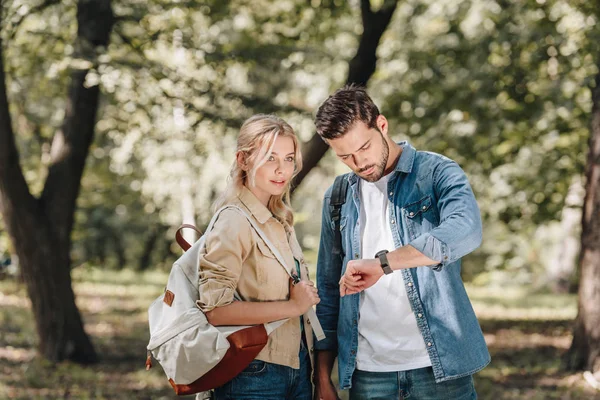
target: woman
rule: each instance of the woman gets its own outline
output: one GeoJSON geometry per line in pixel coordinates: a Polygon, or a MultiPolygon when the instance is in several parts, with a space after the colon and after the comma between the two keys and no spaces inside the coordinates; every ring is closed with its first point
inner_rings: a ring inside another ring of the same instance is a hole
{"type": "Polygon", "coordinates": [[[287,322],[275,330],[269,337],[268,343],[249,366],[230,382],[215,390],[216,399],[311,399],[312,333],[310,326],[302,316],[319,301],[316,289],[308,279],[308,272],[293,227],[293,216],[289,200],[290,181],[301,168],[301,156],[298,141],[292,128],[280,118],[269,115],[254,115],[243,124],[238,137],[236,157],[231,170],[231,179],[223,195],[215,204],[215,210],[225,205],[232,204],[244,209],[254,220],[290,266],[294,266],[301,282],[293,286],[288,274],[245,217],[236,209],[227,209],[223,211],[206,237],[206,248],[199,261],[200,289],[199,305],[212,325],[254,325],[289,318],[287,322]],[[236,292],[243,301],[233,301],[236,292]]]}

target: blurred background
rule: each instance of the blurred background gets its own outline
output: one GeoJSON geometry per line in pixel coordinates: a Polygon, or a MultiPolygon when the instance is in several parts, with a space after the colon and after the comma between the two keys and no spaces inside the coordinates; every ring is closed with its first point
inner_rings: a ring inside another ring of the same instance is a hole
{"type": "Polygon", "coordinates": [[[236,135],[243,121],[254,113],[275,113],[290,122],[302,140],[305,165],[293,195],[299,239],[314,270],[319,237],[322,196],[336,175],[347,171],[315,134],[313,118],[317,108],[331,92],[348,82],[364,84],[389,121],[393,139],[410,141],[417,149],[439,152],[457,161],[468,174],[484,219],[484,245],[463,260],[463,276],[492,354],[492,364],[475,377],[481,399],[600,399],[600,112],[594,106],[600,48],[597,3],[574,0],[211,0],[3,0],[1,5],[0,172],[0,399],[176,399],[158,363],[150,372],[144,370],[148,334],[146,311],[151,301],[163,291],[171,264],[182,253],[173,238],[176,227],[184,221],[204,228],[211,216],[211,204],[224,187],[233,157],[236,135]]]}

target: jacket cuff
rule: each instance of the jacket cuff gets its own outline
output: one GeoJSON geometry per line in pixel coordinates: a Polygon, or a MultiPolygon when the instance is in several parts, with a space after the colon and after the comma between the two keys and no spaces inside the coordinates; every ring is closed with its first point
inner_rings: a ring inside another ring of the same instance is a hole
{"type": "Polygon", "coordinates": [[[216,282],[207,281],[205,282],[201,282],[199,286],[200,288],[199,292],[200,296],[196,303],[200,310],[205,313],[211,311],[215,308],[225,306],[233,303],[235,296],[235,290],[227,285],[223,285],[216,282]]]}
{"type": "Polygon", "coordinates": [[[430,234],[431,233],[424,233],[408,244],[426,256],[431,259],[439,262],[438,264],[428,266],[436,271],[440,271],[444,267],[451,262],[448,246],[444,243],[430,234]]]}

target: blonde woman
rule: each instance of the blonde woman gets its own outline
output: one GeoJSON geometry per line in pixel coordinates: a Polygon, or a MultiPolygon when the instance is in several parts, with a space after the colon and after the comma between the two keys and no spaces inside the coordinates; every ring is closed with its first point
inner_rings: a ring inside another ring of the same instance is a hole
{"type": "Polygon", "coordinates": [[[206,238],[206,249],[199,262],[200,307],[212,325],[252,325],[289,318],[287,322],[272,333],[265,347],[245,370],[230,382],[215,390],[216,399],[312,399],[311,373],[312,363],[312,331],[302,316],[319,301],[316,289],[308,277],[308,271],[293,228],[293,216],[289,201],[290,182],[302,165],[299,144],[292,127],[280,118],[270,115],[255,115],[242,124],[237,143],[236,158],[232,167],[228,187],[215,205],[215,210],[229,203],[242,208],[253,218],[290,266],[294,266],[301,282],[292,286],[289,276],[245,217],[234,209],[224,209],[206,238]],[[233,301],[236,291],[243,301],[233,301]]]}

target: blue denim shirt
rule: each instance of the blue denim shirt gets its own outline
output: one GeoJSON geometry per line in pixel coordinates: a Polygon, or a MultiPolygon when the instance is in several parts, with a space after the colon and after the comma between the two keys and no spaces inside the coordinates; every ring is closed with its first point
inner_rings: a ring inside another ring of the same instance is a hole
{"type": "MultiPolygon", "coordinates": [[[[481,245],[482,231],[480,212],[466,175],[455,162],[439,154],[417,151],[406,142],[400,142],[403,151],[388,183],[388,195],[390,202],[390,223],[396,247],[411,245],[428,257],[440,263],[434,266],[406,269],[402,271],[407,294],[430,358],[436,382],[446,381],[475,373],[485,367],[491,360],[483,335],[460,276],[461,258],[481,245]]],[[[355,368],[358,340],[359,294],[339,296],[339,280],[349,260],[362,258],[359,219],[360,201],[357,175],[350,173],[346,175],[350,183],[346,201],[341,212],[342,247],[344,254],[341,273],[331,253],[334,237],[334,228],[330,213],[331,186],[324,196],[321,235],[317,266],[317,285],[321,301],[315,309],[327,337],[323,341],[315,341],[315,349],[337,351],[340,389],[350,389],[352,375],[355,368]]],[[[374,258],[373,254],[365,254],[363,258],[374,258]]]]}

